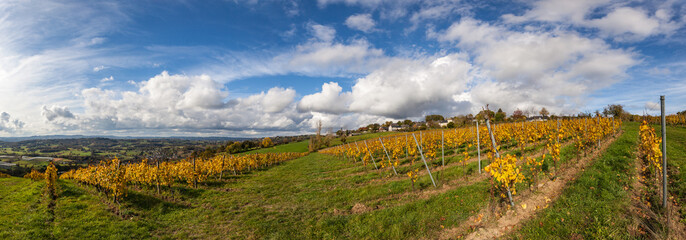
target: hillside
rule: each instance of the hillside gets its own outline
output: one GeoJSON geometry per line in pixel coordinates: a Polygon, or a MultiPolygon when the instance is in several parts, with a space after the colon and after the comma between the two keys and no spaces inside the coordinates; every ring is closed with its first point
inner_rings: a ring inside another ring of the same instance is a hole
{"type": "MultiPolygon", "coordinates": [[[[429,162],[438,187],[433,187],[430,175],[419,171],[417,183],[412,184],[406,176],[394,175],[390,168],[374,170],[373,166],[326,154],[314,153],[267,168],[238,175],[226,174],[222,180],[212,179],[200,184],[197,189],[179,185],[173,197],[166,193],[158,196],[152,188],[131,186],[120,206],[92,187],[67,180],[58,180],[60,192],[53,213],[46,206],[46,198],[41,195],[44,183],[18,178],[0,178],[0,205],[0,238],[55,239],[93,238],[138,239],[142,238],[279,239],[337,239],[476,238],[507,236],[517,239],[545,238],[565,236],[577,236],[587,239],[602,237],[621,238],[642,238],[635,232],[626,232],[632,227],[631,198],[635,153],[638,142],[638,123],[625,123],[619,135],[603,138],[601,147],[578,160],[570,141],[563,142],[561,149],[561,169],[552,172],[558,177],[539,179],[539,186],[531,191],[525,182],[518,184],[514,211],[509,209],[507,201],[494,199],[489,195],[490,183],[486,173],[479,174],[474,151],[469,150],[470,158],[462,168],[462,151],[455,155],[450,151],[443,167],[440,159],[429,162]]],[[[686,133],[683,127],[670,127],[669,158],[677,169],[686,163],[684,152],[686,133]]],[[[515,146],[502,148],[503,153],[540,157],[543,152],[542,144],[534,143],[521,150],[515,146]]],[[[675,174],[671,185],[678,202],[684,202],[683,174],[675,174]]],[[[421,161],[413,163],[406,159],[396,168],[401,174],[422,165],[421,161]]],[[[302,142],[278,146],[274,151],[299,151],[304,147],[302,142]]],[[[548,158],[543,160],[547,168],[553,164],[548,158]]]]}

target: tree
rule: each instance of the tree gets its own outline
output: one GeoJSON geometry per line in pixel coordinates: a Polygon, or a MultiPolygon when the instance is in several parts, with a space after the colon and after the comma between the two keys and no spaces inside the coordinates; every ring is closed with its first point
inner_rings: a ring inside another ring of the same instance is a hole
{"type": "Polygon", "coordinates": [[[445,120],[443,116],[441,115],[429,115],[425,116],[425,118],[426,123],[427,122],[438,121],[443,121],[445,120]]]}
{"type": "Polygon", "coordinates": [[[267,137],[263,139],[262,143],[261,143],[263,148],[267,148],[272,146],[273,145],[272,140],[268,137],[267,137]]]}
{"type": "Polygon", "coordinates": [[[447,128],[455,128],[455,123],[454,122],[450,122],[447,124],[447,128]]]}
{"type": "Polygon", "coordinates": [[[495,115],[495,121],[497,122],[501,122],[505,120],[506,116],[506,114],[502,111],[503,110],[499,108],[496,114],[495,115]]]}
{"type": "Polygon", "coordinates": [[[548,110],[544,107],[540,110],[539,114],[542,116],[547,117],[549,114],[548,110]]]}
{"type": "Polygon", "coordinates": [[[413,121],[408,119],[407,119],[403,121],[402,120],[402,125],[406,125],[411,126],[413,125],[413,121]]]}
{"type": "Polygon", "coordinates": [[[375,124],[370,124],[367,126],[370,131],[374,133],[378,131],[380,127],[381,126],[377,123],[373,123],[375,124]]]}
{"type": "Polygon", "coordinates": [[[513,113],[511,116],[512,119],[517,120],[522,120],[526,118],[522,110],[521,110],[517,108],[513,113]]]}
{"type": "Polygon", "coordinates": [[[487,109],[488,110],[483,110],[479,112],[476,116],[476,119],[481,120],[487,119],[485,115],[487,112],[489,119],[493,119],[495,116],[495,112],[492,111],[487,109]]]}
{"type": "Polygon", "coordinates": [[[614,117],[615,118],[622,118],[626,113],[624,110],[622,105],[618,104],[611,104],[609,105],[603,109],[603,114],[607,116],[608,115],[610,115],[614,117]]]}

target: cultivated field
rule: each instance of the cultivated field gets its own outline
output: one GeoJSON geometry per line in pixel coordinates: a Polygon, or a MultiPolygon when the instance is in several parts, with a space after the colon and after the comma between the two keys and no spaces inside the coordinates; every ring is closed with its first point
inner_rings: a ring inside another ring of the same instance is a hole
{"type": "MultiPolygon", "coordinates": [[[[0,239],[140,239],[144,238],[261,239],[488,239],[492,238],[533,239],[661,238],[667,236],[674,239],[683,238],[686,212],[686,173],[680,171],[686,164],[686,127],[668,126],[669,212],[662,209],[654,153],[643,147],[656,144],[646,137],[650,126],[604,118],[591,118],[528,123],[511,123],[492,126],[492,138],[485,124],[480,125],[478,139],[475,128],[435,130],[410,133],[365,135],[347,138],[347,144],[337,141],[338,146],[307,154],[307,142],[298,142],[236,155],[220,154],[213,158],[158,163],[153,159],[145,163],[121,165],[114,161],[64,174],[55,183],[55,197],[49,195],[50,180],[6,177],[0,179],[0,239]]],[[[652,126],[659,136],[660,126],[652,126]]]]}

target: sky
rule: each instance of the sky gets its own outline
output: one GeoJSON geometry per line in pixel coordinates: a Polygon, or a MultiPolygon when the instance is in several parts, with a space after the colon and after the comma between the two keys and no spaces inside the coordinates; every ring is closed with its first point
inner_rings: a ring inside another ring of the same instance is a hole
{"type": "Polygon", "coordinates": [[[299,1],[284,0],[184,1],[65,1],[2,0],[0,6],[0,136],[20,136],[65,134],[135,136],[215,136],[250,137],[309,134],[320,120],[325,129],[353,129],[371,123],[406,119],[419,120],[430,114],[453,116],[479,112],[487,103],[492,110],[501,109],[509,114],[518,109],[536,112],[544,107],[553,114],[564,115],[600,110],[609,104],[621,104],[632,114],[659,114],[659,95],[665,95],[668,114],[686,109],[686,1],[542,0],[538,1],[414,0],[333,0],[299,1]]]}

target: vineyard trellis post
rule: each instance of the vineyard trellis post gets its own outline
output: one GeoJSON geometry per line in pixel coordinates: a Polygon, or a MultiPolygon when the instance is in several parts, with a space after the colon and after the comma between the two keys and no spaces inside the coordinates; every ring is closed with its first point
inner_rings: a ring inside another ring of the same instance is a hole
{"type": "Polygon", "coordinates": [[[406,158],[410,157],[409,156],[409,149],[408,138],[408,134],[405,134],[405,142],[406,158]]]}
{"type": "MultiPolygon", "coordinates": [[[[354,142],[358,153],[359,151],[360,153],[359,147],[357,143],[358,142],[354,142]]],[[[355,162],[357,162],[357,160],[355,157],[355,162]]]]}
{"type": "Polygon", "coordinates": [[[663,200],[662,204],[667,212],[667,175],[666,140],[666,132],[665,109],[665,96],[661,94],[660,98],[661,106],[661,124],[662,146],[662,160],[663,194],[663,200]]]}
{"type": "Polygon", "coordinates": [[[560,133],[559,135],[560,129],[560,121],[561,120],[557,119],[557,129],[556,136],[557,134],[556,139],[557,139],[556,142],[557,143],[559,144],[559,137],[560,133]]]}
{"type": "Polygon", "coordinates": [[[481,174],[481,169],[482,169],[481,165],[480,150],[480,143],[479,128],[479,124],[478,120],[475,120],[476,124],[476,130],[477,148],[478,162],[479,170],[479,174],[481,174]]]}
{"type": "Polygon", "coordinates": [[[438,187],[437,186],[432,175],[427,163],[424,156],[423,155],[423,149],[422,149],[417,141],[416,137],[413,132],[413,134],[412,134],[419,151],[424,164],[431,179],[432,183],[434,187],[438,187]]]}
{"type": "Polygon", "coordinates": [[[443,168],[445,166],[444,151],[444,131],[442,130],[441,134],[442,132],[442,164],[443,168]]]}
{"type": "Polygon", "coordinates": [[[598,136],[597,145],[599,149],[600,147],[600,141],[602,137],[602,130],[600,124],[600,116],[598,116],[597,119],[598,136]]]}
{"type": "MultiPolygon", "coordinates": [[[[498,151],[493,131],[491,131],[491,127],[489,119],[488,118],[486,119],[487,129],[488,129],[491,140],[495,154],[497,158],[500,158],[500,155],[498,151]]],[[[511,191],[508,185],[506,185],[506,186],[508,197],[510,201],[511,206],[514,207],[514,202],[512,196],[511,191]]]]}
{"type": "Polygon", "coordinates": [[[396,170],[388,153],[381,138],[379,138],[379,140],[388,159],[390,164],[391,165],[393,170],[396,176],[397,175],[398,175],[396,170]]]}
{"type": "Polygon", "coordinates": [[[367,149],[367,151],[369,155],[372,160],[376,170],[378,170],[378,168],[375,162],[375,159],[374,159],[370,149],[367,144],[366,141],[367,140],[364,140],[365,146],[367,149]]]}

